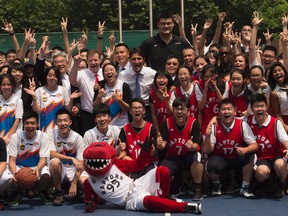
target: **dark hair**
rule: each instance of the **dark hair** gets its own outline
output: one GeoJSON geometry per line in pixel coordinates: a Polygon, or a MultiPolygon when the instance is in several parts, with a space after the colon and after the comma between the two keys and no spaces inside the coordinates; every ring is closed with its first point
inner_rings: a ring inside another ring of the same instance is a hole
{"type": "Polygon", "coordinates": [[[115,51],[117,47],[125,47],[129,53],[129,49],[128,45],[122,42],[120,42],[116,44],[114,49],[115,51]]]}
{"type": "Polygon", "coordinates": [[[47,77],[50,70],[53,70],[54,71],[56,76],[58,80],[58,84],[57,82],[58,85],[62,85],[62,81],[61,74],[58,67],[52,66],[50,67],[49,67],[44,70],[43,77],[44,77],[43,81],[42,85],[43,83],[43,86],[47,85],[47,77]]]}
{"type": "Polygon", "coordinates": [[[274,90],[276,86],[277,83],[273,76],[273,72],[276,67],[281,67],[281,68],[284,72],[285,73],[284,76],[284,81],[283,81],[285,84],[288,83],[288,74],[286,69],[280,62],[276,62],[270,67],[269,71],[270,70],[269,74],[268,75],[268,83],[272,90],[274,90]]]}
{"type": "Polygon", "coordinates": [[[90,50],[86,48],[84,48],[80,50],[80,53],[87,52],[90,50]]]}
{"type": "Polygon", "coordinates": [[[201,58],[202,59],[204,59],[208,65],[209,63],[210,65],[210,61],[208,57],[209,56],[203,55],[200,55],[196,56],[193,63],[193,64],[195,68],[196,61],[201,58]]]}
{"type": "Polygon", "coordinates": [[[25,111],[22,118],[22,119],[24,123],[27,119],[34,118],[35,118],[38,123],[39,115],[37,114],[38,113],[32,110],[28,110],[26,111],[25,111]]]}
{"type": "Polygon", "coordinates": [[[209,61],[210,64],[209,54],[210,54],[215,58],[216,62],[216,64],[217,64],[219,57],[218,51],[217,53],[215,50],[210,50],[204,55],[208,57],[209,61]]]}
{"type": "Polygon", "coordinates": [[[157,17],[157,24],[160,20],[160,19],[164,18],[165,19],[171,18],[173,22],[173,18],[171,14],[167,12],[165,12],[161,14],[157,17]]]}
{"type": "MultiPolygon", "coordinates": [[[[103,67],[103,63],[107,60],[112,64],[114,63],[110,60],[112,59],[107,58],[103,58],[101,61],[100,66],[101,69],[103,67]]],[[[107,64],[106,62],[105,66],[107,64]]],[[[116,70],[117,72],[117,69],[116,70]]]]}
{"type": "Polygon", "coordinates": [[[131,108],[133,103],[136,102],[141,103],[143,107],[144,108],[145,108],[145,104],[143,99],[141,98],[134,98],[130,101],[129,106],[131,108]]]}
{"type": "Polygon", "coordinates": [[[236,72],[242,75],[243,79],[246,79],[247,78],[246,75],[245,71],[239,68],[236,68],[232,70],[230,74],[230,80],[234,72],[235,73],[236,72]]]}
{"type": "Polygon", "coordinates": [[[14,77],[10,74],[6,73],[8,74],[1,74],[0,77],[0,85],[2,85],[3,80],[6,78],[9,80],[13,88],[17,87],[16,86],[16,83],[14,77]]]}
{"type": "Polygon", "coordinates": [[[0,74],[1,72],[4,68],[8,68],[9,70],[9,65],[4,65],[0,67],[0,74]]]}
{"type": "Polygon", "coordinates": [[[188,99],[185,97],[181,98],[179,97],[177,98],[173,101],[172,106],[173,108],[176,107],[182,106],[187,108],[188,109],[190,108],[190,104],[188,99]]]}
{"type": "Polygon", "coordinates": [[[246,74],[246,78],[248,76],[249,70],[249,60],[245,54],[244,53],[240,53],[236,55],[234,59],[234,63],[236,58],[236,57],[240,56],[244,58],[245,62],[245,67],[244,71],[246,74]]]}
{"type": "Polygon", "coordinates": [[[13,69],[17,71],[21,71],[23,73],[23,77],[21,81],[22,85],[23,84],[27,82],[26,71],[25,67],[20,63],[11,63],[9,68],[8,69],[7,73],[11,74],[13,69]]]}
{"type": "Polygon", "coordinates": [[[276,59],[277,55],[277,48],[275,46],[271,45],[267,45],[263,48],[263,52],[261,53],[264,53],[264,51],[269,50],[273,52],[274,52],[275,56],[276,59]]]}
{"type": "Polygon", "coordinates": [[[265,95],[263,94],[257,93],[253,95],[250,97],[250,103],[251,107],[257,102],[264,102],[267,106],[267,99],[265,95]]]}
{"type": "Polygon", "coordinates": [[[214,67],[216,66],[209,64],[207,64],[203,67],[201,77],[203,81],[204,79],[204,77],[206,73],[210,71],[212,74],[217,75],[216,79],[215,81],[217,86],[222,94],[224,93],[225,89],[225,83],[218,75],[218,71],[217,67],[214,67]]]}
{"type": "Polygon", "coordinates": [[[227,104],[231,104],[235,109],[236,105],[235,102],[233,102],[235,101],[229,98],[225,98],[219,102],[219,108],[220,110],[221,106],[225,104],[226,105],[227,104]]]}
{"type": "Polygon", "coordinates": [[[178,56],[173,54],[172,55],[168,55],[166,59],[166,62],[169,60],[174,58],[178,60],[178,61],[180,65],[180,60],[178,56]]]}
{"type": "Polygon", "coordinates": [[[57,45],[55,46],[52,47],[53,52],[54,50],[58,50],[64,52],[65,52],[64,48],[60,46],[57,45]]]}
{"type": "Polygon", "coordinates": [[[72,120],[72,114],[69,112],[71,111],[69,111],[65,108],[60,108],[56,113],[55,115],[57,120],[57,118],[58,116],[63,114],[67,114],[68,115],[70,120],[72,120]]]}
{"type": "Polygon", "coordinates": [[[102,69],[103,78],[104,78],[106,84],[106,81],[104,75],[105,68],[110,65],[111,66],[115,69],[115,70],[117,74],[117,67],[112,63],[107,63],[107,65],[106,63],[102,69]]]}
{"type": "Polygon", "coordinates": [[[193,75],[193,71],[188,67],[184,65],[180,65],[182,66],[179,66],[176,72],[177,77],[178,76],[179,70],[183,68],[187,69],[188,70],[190,75],[192,76],[193,75]]]}
{"type": "Polygon", "coordinates": [[[173,85],[173,81],[171,76],[168,72],[160,70],[161,71],[159,71],[155,74],[153,83],[156,89],[158,89],[157,85],[156,84],[156,80],[158,76],[165,76],[168,80],[167,87],[167,91],[169,91],[173,85]]]}
{"type": "Polygon", "coordinates": [[[110,111],[109,107],[105,104],[102,103],[97,105],[93,108],[93,115],[95,119],[96,115],[101,114],[108,114],[110,117],[110,111]]]}
{"type": "Polygon", "coordinates": [[[93,50],[89,50],[87,54],[87,60],[89,56],[92,55],[93,55],[97,54],[100,59],[101,55],[101,52],[100,54],[97,50],[91,49],[93,50]]]}
{"type": "Polygon", "coordinates": [[[9,49],[6,53],[6,57],[7,59],[8,54],[12,53],[15,54],[16,54],[16,53],[15,49],[9,49]]]}
{"type": "Polygon", "coordinates": [[[129,52],[130,59],[133,54],[137,54],[140,55],[145,61],[145,55],[142,49],[140,48],[131,48],[129,52]]]}

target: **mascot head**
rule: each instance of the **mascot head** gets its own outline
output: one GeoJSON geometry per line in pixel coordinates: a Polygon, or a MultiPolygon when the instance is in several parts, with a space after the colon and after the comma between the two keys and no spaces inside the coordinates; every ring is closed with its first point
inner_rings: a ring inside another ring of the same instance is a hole
{"type": "Polygon", "coordinates": [[[84,165],[85,171],[90,174],[88,175],[95,176],[103,175],[109,171],[111,167],[114,163],[116,159],[116,150],[106,142],[95,142],[93,143],[92,143],[85,149],[83,153],[84,161],[84,165]]]}

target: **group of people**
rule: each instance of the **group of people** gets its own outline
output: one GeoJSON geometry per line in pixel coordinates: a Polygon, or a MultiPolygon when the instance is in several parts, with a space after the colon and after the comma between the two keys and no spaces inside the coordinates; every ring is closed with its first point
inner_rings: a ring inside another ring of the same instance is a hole
{"type": "Polygon", "coordinates": [[[130,160],[137,159],[142,149],[138,146],[148,141],[154,142],[143,171],[126,174],[136,180],[159,165],[169,168],[171,185],[170,192],[171,198],[190,191],[193,201],[201,201],[204,195],[220,196],[223,192],[230,193],[238,191],[246,198],[252,198],[256,195],[263,195],[265,184],[269,184],[269,192],[279,198],[283,197],[286,188],[288,149],[288,35],[287,31],[288,15],[283,15],[282,20],[283,32],[280,33],[280,45],[278,49],[271,45],[269,30],[265,35],[266,44],[257,43],[257,30],[262,20],[257,12],[253,12],[252,25],[244,25],[239,33],[233,31],[233,22],[223,23],[227,13],[220,12],[213,40],[208,46],[206,36],[213,22],[211,18],[206,19],[201,35],[197,31],[197,24],[191,27],[192,40],[187,39],[180,15],[161,14],[157,19],[158,34],[146,40],[137,48],[130,48],[123,41],[116,44],[113,31],[109,38],[110,45],[102,55],[102,43],[105,22],[98,25],[97,48],[90,50],[86,49],[88,37],[85,31],[80,39],[69,44],[67,27],[68,19],[62,18],[61,24],[65,47],[54,47],[50,50],[49,38],[44,36],[40,47],[36,50],[35,34],[31,29],[25,30],[25,39],[20,49],[12,24],[4,20],[2,29],[9,34],[15,49],[0,53],[0,131],[1,135],[0,158],[0,195],[8,199],[11,206],[18,205],[23,195],[30,197],[39,194],[45,203],[60,205],[64,204],[63,182],[68,182],[68,193],[70,197],[80,197],[83,183],[89,176],[83,169],[83,150],[93,142],[104,141],[115,148],[119,159],[130,160]],[[36,190],[23,190],[17,185],[16,174],[23,167],[31,167],[36,175],[36,190]],[[172,32],[176,22],[181,36],[176,36],[172,32]],[[275,185],[271,186],[271,179],[275,179],[275,185]]]}

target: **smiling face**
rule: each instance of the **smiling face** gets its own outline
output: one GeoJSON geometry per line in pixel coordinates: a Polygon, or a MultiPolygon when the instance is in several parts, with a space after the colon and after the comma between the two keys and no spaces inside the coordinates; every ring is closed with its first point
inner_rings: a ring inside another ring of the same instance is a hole
{"type": "Polygon", "coordinates": [[[273,77],[280,87],[281,86],[282,86],[285,79],[285,72],[280,66],[276,66],[272,72],[273,77]]]}
{"type": "Polygon", "coordinates": [[[222,104],[219,110],[219,116],[223,124],[227,127],[228,127],[233,123],[236,113],[236,109],[232,104],[228,103],[226,104],[222,104]]]}
{"type": "Polygon", "coordinates": [[[70,118],[68,114],[59,114],[61,115],[57,115],[56,120],[56,124],[58,127],[60,136],[63,137],[67,137],[68,134],[69,136],[70,126],[72,124],[72,120],[70,118]]]}
{"type": "Polygon", "coordinates": [[[266,117],[267,106],[264,101],[258,101],[254,103],[253,104],[251,107],[255,117],[256,121],[259,122],[263,121],[266,117]]]}
{"type": "Polygon", "coordinates": [[[22,81],[24,75],[22,71],[14,69],[12,69],[11,74],[14,78],[16,83],[16,84],[20,84],[22,81]]]}
{"type": "Polygon", "coordinates": [[[243,89],[244,82],[243,75],[237,72],[233,72],[231,76],[231,81],[233,88],[238,89],[243,89]]]}
{"type": "Polygon", "coordinates": [[[188,116],[189,116],[189,113],[187,107],[183,106],[184,105],[180,105],[176,107],[173,107],[173,116],[177,125],[180,126],[184,126],[186,124],[188,116]]]}
{"type": "Polygon", "coordinates": [[[109,114],[105,113],[100,113],[96,115],[94,121],[96,122],[97,126],[97,128],[101,133],[106,134],[106,133],[108,130],[109,123],[111,119],[109,114]]]}
{"type": "Polygon", "coordinates": [[[240,68],[241,70],[245,70],[246,65],[245,60],[246,59],[242,56],[237,56],[234,61],[234,65],[236,68],[240,68]]]}
{"type": "Polygon", "coordinates": [[[9,98],[13,93],[13,88],[14,88],[11,83],[9,79],[8,78],[4,78],[2,81],[1,86],[1,92],[4,98],[9,98]]]}
{"type": "Polygon", "coordinates": [[[196,56],[192,48],[190,50],[190,48],[188,49],[183,49],[182,53],[183,57],[184,65],[190,67],[188,68],[192,68],[194,63],[194,60],[196,56]]]}
{"type": "Polygon", "coordinates": [[[174,26],[174,23],[172,18],[163,18],[159,19],[159,20],[157,24],[158,30],[159,28],[159,33],[162,34],[171,34],[172,31],[174,26]]]}
{"type": "Polygon", "coordinates": [[[131,105],[130,110],[131,111],[129,111],[132,116],[133,121],[142,121],[145,114],[145,108],[141,103],[137,102],[133,102],[131,105]]]}
{"type": "Polygon", "coordinates": [[[182,87],[183,86],[188,86],[191,82],[191,76],[188,69],[186,68],[180,68],[178,71],[178,79],[182,87]]]}
{"type": "Polygon", "coordinates": [[[54,58],[53,62],[53,66],[58,67],[61,74],[65,74],[68,70],[68,63],[65,57],[63,56],[58,56],[54,58]]]}
{"type": "Polygon", "coordinates": [[[250,72],[250,77],[251,85],[255,88],[259,88],[261,83],[262,83],[263,77],[263,75],[261,69],[257,67],[253,68],[250,72]]]}
{"type": "Polygon", "coordinates": [[[198,58],[195,62],[195,67],[197,71],[199,74],[200,77],[201,75],[203,67],[207,64],[207,63],[205,59],[200,57],[201,58],[198,58]]]}
{"type": "Polygon", "coordinates": [[[100,58],[98,53],[90,53],[88,56],[88,67],[93,73],[97,73],[100,67],[100,58]]]}
{"type": "Polygon", "coordinates": [[[167,60],[165,66],[165,70],[172,76],[174,76],[175,75],[178,68],[180,64],[177,58],[171,58],[167,60]]]}
{"type": "Polygon", "coordinates": [[[36,118],[32,117],[33,118],[29,118],[24,121],[23,125],[26,137],[29,139],[31,139],[35,136],[38,125],[39,126],[38,122],[36,118]]]}
{"type": "Polygon", "coordinates": [[[130,60],[131,62],[131,66],[135,73],[140,73],[140,72],[142,69],[144,65],[144,58],[140,55],[138,53],[134,53],[134,55],[133,53],[130,60]]]}
{"type": "Polygon", "coordinates": [[[266,69],[272,66],[273,63],[276,62],[276,56],[274,51],[270,50],[264,50],[263,52],[262,59],[263,65],[265,69],[266,69]]]}
{"type": "Polygon", "coordinates": [[[156,85],[157,89],[164,91],[167,91],[168,78],[164,75],[160,75],[156,77],[156,85]]]}
{"type": "Polygon", "coordinates": [[[120,64],[121,67],[123,67],[128,63],[129,59],[129,50],[124,46],[119,46],[115,48],[115,57],[116,61],[120,64]]]}
{"type": "Polygon", "coordinates": [[[112,65],[107,64],[106,66],[105,64],[103,71],[104,69],[103,73],[104,75],[104,79],[107,81],[108,85],[111,84],[115,84],[116,82],[117,72],[114,66],[112,65]]]}
{"type": "Polygon", "coordinates": [[[54,70],[53,69],[49,70],[49,71],[46,78],[47,78],[47,85],[49,86],[53,86],[53,87],[57,85],[58,81],[58,79],[54,70]]]}

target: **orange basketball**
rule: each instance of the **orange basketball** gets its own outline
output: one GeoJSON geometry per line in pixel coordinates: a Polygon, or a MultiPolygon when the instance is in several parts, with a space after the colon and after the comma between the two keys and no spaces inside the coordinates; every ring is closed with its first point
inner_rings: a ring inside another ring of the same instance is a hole
{"type": "Polygon", "coordinates": [[[17,181],[18,186],[23,189],[33,189],[33,186],[34,188],[36,182],[35,179],[36,175],[32,169],[28,167],[23,167],[25,168],[21,168],[16,174],[15,177],[17,181]]]}

